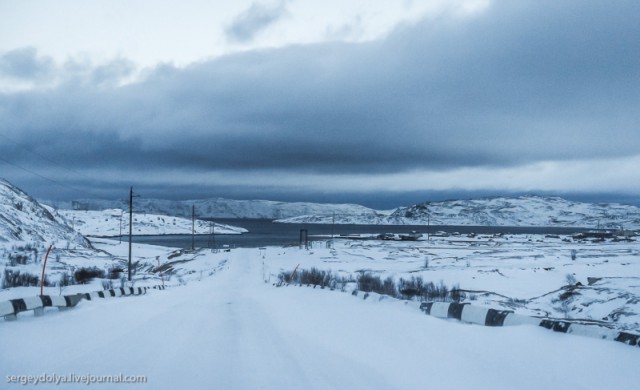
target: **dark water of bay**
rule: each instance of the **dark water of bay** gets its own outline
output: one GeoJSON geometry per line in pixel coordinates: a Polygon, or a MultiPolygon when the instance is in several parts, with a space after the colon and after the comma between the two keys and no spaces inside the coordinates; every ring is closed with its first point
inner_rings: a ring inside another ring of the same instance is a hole
{"type": "Polygon", "coordinates": [[[226,247],[235,248],[255,248],[267,246],[279,246],[298,245],[300,241],[300,230],[306,228],[309,240],[324,240],[333,235],[336,239],[341,236],[364,235],[387,233],[401,234],[415,231],[421,233],[425,236],[440,231],[464,234],[474,233],[479,234],[557,234],[562,235],[583,232],[588,229],[582,228],[540,227],[510,227],[488,226],[398,225],[390,225],[294,224],[273,223],[272,220],[258,219],[213,219],[214,222],[246,228],[250,232],[239,235],[194,235],[134,236],[133,242],[181,248],[201,247],[220,248],[226,247]]]}

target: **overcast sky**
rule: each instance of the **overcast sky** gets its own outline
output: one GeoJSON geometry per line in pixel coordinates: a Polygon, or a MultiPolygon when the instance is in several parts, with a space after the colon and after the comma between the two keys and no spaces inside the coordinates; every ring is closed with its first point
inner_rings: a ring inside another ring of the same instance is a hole
{"type": "Polygon", "coordinates": [[[449,0],[311,1],[83,0],[27,1],[0,0],[0,175],[36,197],[57,200],[95,197],[126,198],[130,186],[144,197],[187,199],[216,197],[355,202],[381,208],[442,198],[532,193],[615,200],[636,198],[640,190],[640,2],[635,0],[594,1],[586,0],[449,0]]]}

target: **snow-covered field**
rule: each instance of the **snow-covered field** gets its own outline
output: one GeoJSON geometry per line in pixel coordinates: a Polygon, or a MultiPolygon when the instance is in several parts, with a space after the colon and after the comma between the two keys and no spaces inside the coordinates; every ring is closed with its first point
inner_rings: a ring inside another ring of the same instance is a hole
{"type": "MultiPolygon", "coordinates": [[[[0,321],[0,373],[4,388],[21,387],[7,382],[11,375],[144,375],[148,383],[130,387],[161,389],[188,388],[272,389],[295,388],[335,388],[372,389],[451,388],[492,389],[534,388],[629,389],[638,387],[634,375],[640,362],[640,349],[616,342],[553,332],[537,326],[485,327],[425,316],[417,307],[418,302],[393,299],[365,300],[348,293],[356,283],[346,283],[346,291],[294,286],[274,287],[280,273],[315,268],[356,280],[362,272],[397,280],[415,277],[464,289],[473,305],[510,309],[523,314],[598,320],[636,334],[640,332],[640,246],[636,241],[574,242],[551,237],[519,235],[515,236],[436,237],[418,242],[351,240],[336,240],[331,248],[324,242],[314,242],[310,249],[272,247],[213,252],[208,249],[189,251],[134,244],[134,258],[138,263],[135,286],[160,284],[159,271],[165,272],[165,284],[173,287],[141,296],[82,301],[76,308],[63,312],[48,308],[42,318],[25,311],[14,322],[0,321]]],[[[105,257],[96,259],[87,254],[59,253],[61,262],[78,265],[95,264],[100,267],[126,259],[128,243],[94,238],[93,244],[105,257]]],[[[39,294],[37,287],[0,290],[0,300],[39,294]]],[[[68,287],[63,293],[101,289],[100,280],[90,285],[68,287]]],[[[45,294],[59,294],[53,286],[45,294]]]]}

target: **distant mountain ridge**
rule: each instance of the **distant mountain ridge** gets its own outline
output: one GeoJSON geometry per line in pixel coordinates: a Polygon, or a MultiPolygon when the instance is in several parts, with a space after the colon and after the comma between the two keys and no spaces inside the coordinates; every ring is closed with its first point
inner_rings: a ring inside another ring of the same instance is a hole
{"type": "MultiPolygon", "coordinates": [[[[499,226],[537,226],[623,229],[640,229],[640,207],[615,203],[588,203],[571,201],[557,197],[530,196],[503,197],[425,202],[392,210],[381,211],[354,204],[325,204],[301,202],[292,203],[263,200],[233,200],[220,198],[186,201],[179,201],[138,198],[134,200],[134,211],[182,217],[190,217],[194,205],[197,218],[254,218],[273,219],[278,222],[287,223],[424,225],[499,226]]],[[[128,209],[128,202],[101,200],[83,200],[57,206],[64,208],[78,208],[86,210],[102,210],[112,208],[128,209]]]]}
{"type": "MultiPolygon", "coordinates": [[[[197,200],[175,201],[170,200],[135,198],[134,203],[134,211],[182,217],[191,217],[193,207],[198,218],[241,218],[264,219],[276,219],[289,218],[304,215],[342,214],[349,215],[353,214],[376,215],[377,211],[360,205],[352,204],[327,204],[303,202],[284,202],[264,200],[235,200],[220,198],[216,198],[197,200]]],[[[56,207],[63,209],[95,210],[116,209],[123,209],[128,210],[129,206],[126,201],[94,200],[80,200],[72,202],[57,202],[56,207]]]]}
{"type": "Polygon", "coordinates": [[[602,228],[617,229],[640,229],[640,207],[615,203],[606,203],[595,204],[569,201],[558,197],[522,196],[520,197],[500,197],[469,200],[454,200],[435,202],[426,202],[406,207],[400,207],[389,213],[380,213],[376,215],[338,216],[316,215],[303,216],[281,220],[277,222],[320,223],[344,223],[420,225],[505,226],[540,226],[602,228]]]}

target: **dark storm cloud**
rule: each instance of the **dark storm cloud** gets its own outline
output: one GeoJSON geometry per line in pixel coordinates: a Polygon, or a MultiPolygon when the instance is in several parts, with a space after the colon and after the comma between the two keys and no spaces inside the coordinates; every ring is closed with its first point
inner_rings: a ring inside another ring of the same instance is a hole
{"type": "MultiPolygon", "coordinates": [[[[175,169],[185,174],[210,171],[263,172],[278,170],[323,173],[390,173],[416,169],[448,169],[479,166],[513,166],[547,160],[604,158],[636,155],[640,149],[640,57],[640,22],[640,2],[620,1],[613,6],[601,1],[498,1],[482,16],[466,20],[429,21],[399,29],[382,41],[356,44],[337,43],[300,46],[238,54],[180,69],[165,65],[152,70],[143,82],[116,88],[103,88],[101,80],[85,81],[79,85],[69,82],[53,90],[0,94],[0,127],[22,146],[56,158],[60,163],[80,169],[111,169],[123,172],[175,169]]],[[[23,149],[2,143],[0,153],[21,163],[27,157],[23,149]]],[[[114,72],[119,76],[130,71],[126,63],[114,72]]]]}
{"type": "Polygon", "coordinates": [[[234,20],[225,30],[227,38],[233,41],[242,42],[248,42],[254,39],[256,35],[286,15],[285,1],[275,6],[270,6],[257,3],[252,3],[249,8],[237,16],[234,20]]]}

